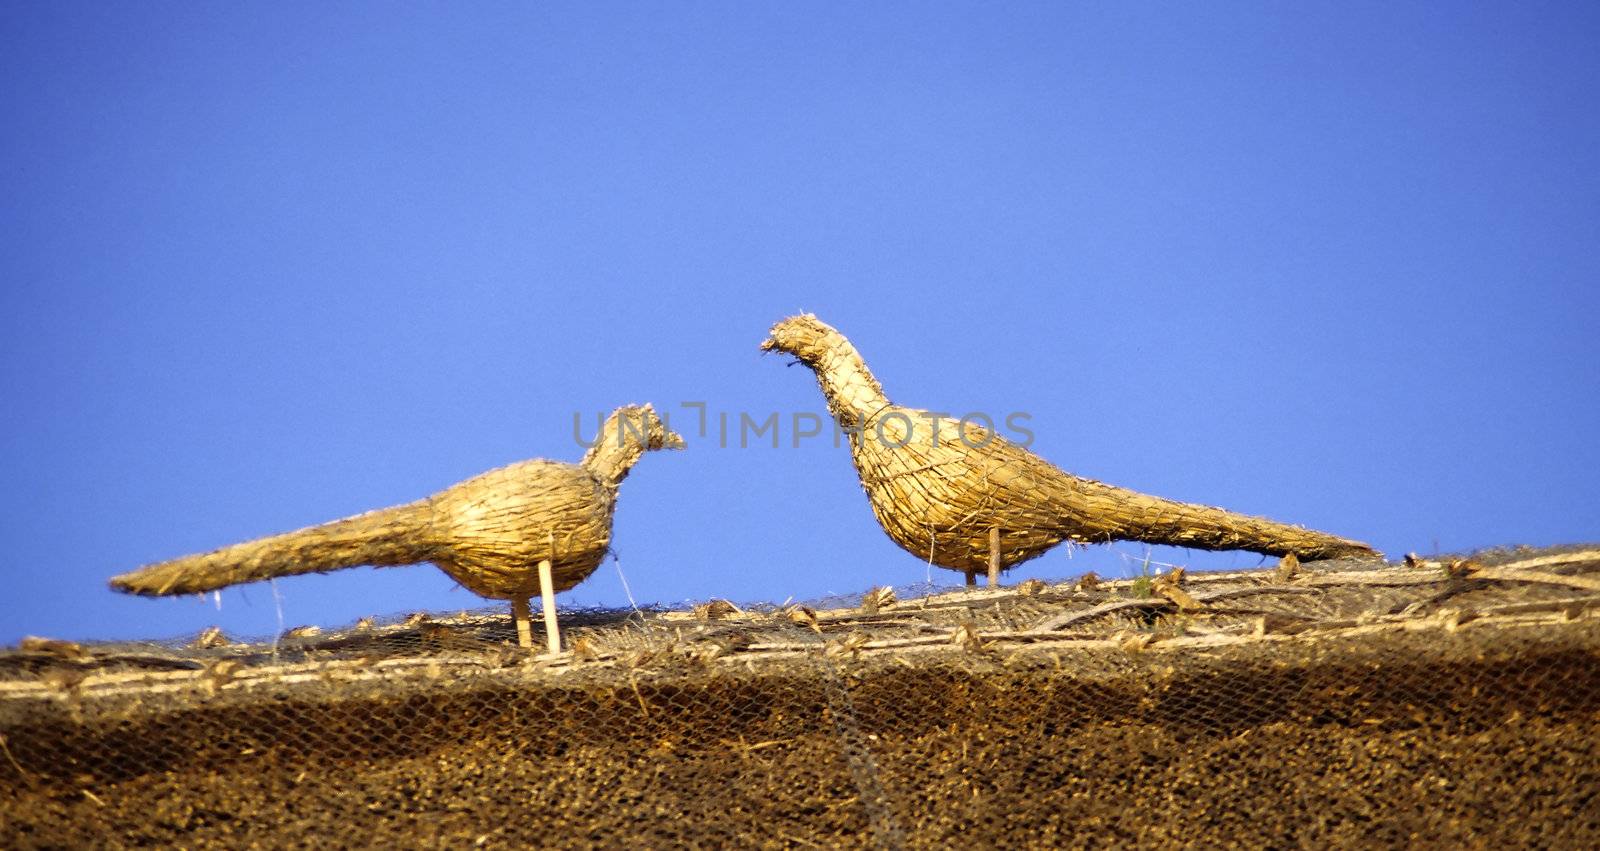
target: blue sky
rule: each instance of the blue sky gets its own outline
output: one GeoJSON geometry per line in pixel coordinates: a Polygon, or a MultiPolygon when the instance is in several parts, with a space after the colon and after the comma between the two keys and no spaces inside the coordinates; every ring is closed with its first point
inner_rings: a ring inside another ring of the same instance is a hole
{"type": "MultiPolygon", "coordinates": [[[[1600,8],[1592,4],[179,4],[6,3],[0,3],[0,562],[7,582],[0,637],[175,637],[214,623],[246,636],[274,632],[279,608],[267,584],[224,591],[220,601],[120,597],[103,580],[138,565],[417,498],[483,470],[526,457],[578,458],[571,418],[643,400],[683,413],[690,451],[647,457],[622,491],[611,563],[561,599],[564,605],[624,605],[618,565],[638,601],[779,600],[923,582],[926,566],[893,546],[875,526],[844,451],[823,440],[739,449],[693,433],[691,401],[734,416],[821,410],[812,377],[755,349],[773,320],[808,309],[850,334],[897,402],[945,410],[1030,413],[1036,450],[1070,471],[1153,493],[1271,516],[1366,540],[1393,554],[1600,539],[1600,334],[1600,8]]],[[[486,605],[430,566],[293,578],[276,583],[286,626],[486,605]]],[[[1046,555],[1009,576],[1127,575],[1141,545],[1046,555]]],[[[1157,560],[1211,567],[1256,565],[1258,556],[1157,551],[1157,560]]]]}

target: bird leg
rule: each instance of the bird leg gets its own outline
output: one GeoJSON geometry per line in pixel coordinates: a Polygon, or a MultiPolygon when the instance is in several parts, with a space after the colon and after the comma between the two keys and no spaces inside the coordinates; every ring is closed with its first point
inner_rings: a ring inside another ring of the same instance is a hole
{"type": "Polygon", "coordinates": [[[561,644],[556,612],[555,595],[553,587],[552,566],[550,560],[541,560],[538,565],[538,569],[545,627],[547,639],[547,649],[552,655],[560,652],[561,644]]]}
{"type": "Polygon", "coordinates": [[[555,604],[555,591],[553,585],[552,562],[555,556],[556,544],[554,530],[549,530],[547,540],[550,558],[539,562],[538,569],[541,597],[547,640],[547,649],[550,654],[558,654],[561,649],[561,644],[555,604]]]}
{"type": "Polygon", "coordinates": [[[532,648],[531,617],[529,599],[525,597],[511,599],[513,618],[517,629],[519,646],[526,648],[532,648]]]}
{"type": "Polygon", "coordinates": [[[1000,527],[992,527],[989,534],[989,554],[987,584],[990,588],[999,586],[1000,566],[1000,527]]]}
{"type": "Polygon", "coordinates": [[[970,568],[965,571],[965,584],[968,586],[976,586],[976,572],[970,568]]]}

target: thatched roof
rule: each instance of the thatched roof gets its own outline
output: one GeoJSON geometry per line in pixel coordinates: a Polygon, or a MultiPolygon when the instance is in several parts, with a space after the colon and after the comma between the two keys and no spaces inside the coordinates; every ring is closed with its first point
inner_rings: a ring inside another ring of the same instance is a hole
{"type": "Polygon", "coordinates": [[[13,784],[0,801],[0,845],[148,842],[191,845],[307,841],[608,844],[947,845],[972,839],[1010,845],[1110,842],[1404,842],[1413,837],[1577,846],[1600,837],[1584,775],[1600,757],[1600,546],[1419,559],[1411,563],[1329,562],[1258,570],[911,593],[907,588],[797,605],[737,605],[719,600],[674,610],[566,612],[568,651],[544,656],[517,648],[510,619],[497,613],[420,616],[245,644],[212,633],[171,642],[87,644],[35,640],[0,654],[0,766],[13,784]]]}

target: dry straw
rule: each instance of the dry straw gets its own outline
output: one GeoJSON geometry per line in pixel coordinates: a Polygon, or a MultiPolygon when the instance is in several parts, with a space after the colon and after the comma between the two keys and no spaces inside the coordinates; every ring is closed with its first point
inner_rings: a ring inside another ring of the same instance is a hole
{"type": "Polygon", "coordinates": [[[683,447],[682,437],[667,429],[650,405],[621,407],[612,413],[580,464],[533,459],[491,470],[418,501],[149,566],[111,579],[111,587],[122,592],[156,596],[198,593],[251,581],[365,565],[394,566],[433,562],[463,586],[485,598],[511,600],[523,646],[532,643],[527,604],[536,593],[545,599],[547,634],[553,649],[558,645],[553,619],[553,593],[574,587],[593,572],[607,553],[619,485],[646,450],[683,447]]]}
{"type": "Polygon", "coordinates": [[[1071,475],[983,427],[892,404],[856,349],[840,332],[807,313],[776,323],[762,349],[789,353],[814,371],[831,413],[847,431],[853,459],[875,515],[890,538],[907,551],[938,566],[965,572],[970,585],[978,571],[987,570],[990,585],[997,584],[999,572],[1038,556],[1062,542],[1093,543],[1130,540],[1210,550],[1245,550],[1310,560],[1379,555],[1366,544],[1303,528],[1207,506],[1167,500],[1071,475]]]}
{"type": "Polygon", "coordinates": [[[570,651],[554,656],[507,647],[504,615],[469,613],[380,621],[267,643],[229,643],[214,630],[179,642],[82,643],[33,638],[0,653],[0,847],[615,847],[851,848],[1276,846],[1393,847],[1431,836],[1441,846],[1600,848],[1593,779],[1600,747],[1600,550],[1586,546],[1411,559],[1401,564],[1340,560],[1227,573],[1170,572],[1120,581],[1042,582],[923,595],[901,588],[782,606],[708,601],[697,609],[569,612],[570,651]]]}

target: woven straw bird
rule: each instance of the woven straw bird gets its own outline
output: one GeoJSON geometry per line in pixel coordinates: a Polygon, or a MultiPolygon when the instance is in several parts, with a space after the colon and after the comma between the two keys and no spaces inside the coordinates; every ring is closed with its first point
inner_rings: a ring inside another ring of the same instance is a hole
{"type": "Polygon", "coordinates": [[[1211,550],[1238,549],[1276,555],[1294,554],[1302,560],[1378,554],[1366,544],[1260,518],[1147,495],[1068,474],[988,429],[892,404],[852,344],[836,330],[808,313],[776,323],[761,349],[788,353],[814,371],[830,411],[848,435],[851,454],[874,513],[887,535],[905,550],[936,565],[965,572],[968,585],[986,568],[990,586],[998,583],[999,572],[1040,555],[1063,541],[1089,543],[1129,540],[1211,550]]]}
{"type": "Polygon", "coordinates": [[[683,448],[683,439],[666,427],[650,405],[621,407],[614,411],[579,464],[533,459],[491,470],[418,501],[149,566],[113,578],[109,584],[118,591],[153,596],[199,593],[251,581],[365,565],[393,567],[431,561],[462,585],[482,597],[511,600],[521,644],[531,645],[528,602],[535,593],[543,597],[548,638],[553,651],[560,646],[554,621],[553,593],[574,587],[594,571],[607,552],[619,485],[646,450],[683,448]]]}

